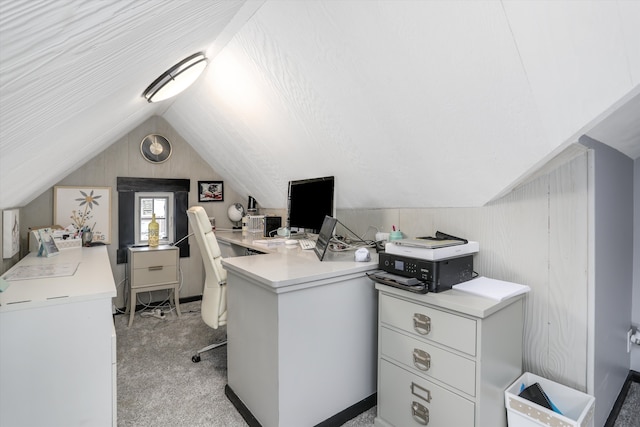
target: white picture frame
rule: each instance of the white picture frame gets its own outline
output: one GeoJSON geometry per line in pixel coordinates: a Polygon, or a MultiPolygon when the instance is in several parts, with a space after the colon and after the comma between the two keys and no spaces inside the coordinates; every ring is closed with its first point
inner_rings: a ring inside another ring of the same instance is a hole
{"type": "Polygon", "coordinates": [[[9,259],[15,256],[20,251],[20,236],[19,213],[19,209],[3,210],[3,259],[9,259]]]}
{"type": "Polygon", "coordinates": [[[54,223],[64,228],[72,225],[79,230],[87,226],[92,233],[92,242],[111,244],[111,187],[86,187],[54,186],[54,223]]]}

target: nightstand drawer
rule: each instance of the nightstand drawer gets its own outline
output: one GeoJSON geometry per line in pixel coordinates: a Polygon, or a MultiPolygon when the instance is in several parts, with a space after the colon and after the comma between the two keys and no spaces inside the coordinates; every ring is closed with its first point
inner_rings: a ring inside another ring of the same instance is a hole
{"type": "Polygon", "coordinates": [[[176,249],[164,250],[157,250],[146,252],[132,253],[133,259],[131,262],[135,269],[140,269],[158,266],[176,266],[177,262],[177,247],[176,249]]]}
{"type": "Polygon", "coordinates": [[[393,426],[416,427],[426,425],[436,427],[473,427],[475,422],[475,404],[472,402],[429,381],[419,377],[381,358],[379,368],[378,417],[393,426]]]}
{"type": "Polygon", "coordinates": [[[474,361],[465,358],[424,342],[385,328],[381,327],[379,331],[380,349],[381,355],[395,360],[401,363],[414,373],[434,378],[471,396],[475,396],[476,374],[474,361]]]}
{"type": "Polygon", "coordinates": [[[160,265],[158,266],[152,266],[145,268],[137,268],[133,270],[131,281],[131,286],[136,287],[154,285],[159,285],[167,283],[174,283],[178,281],[177,270],[175,265],[164,266],[160,265]]]}
{"type": "Polygon", "coordinates": [[[400,299],[380,294],[380,322],[384,323],[403,330],[416,337],[433,341],[474,356],[476,355],[476,321],[471,319],[400,299]]]}

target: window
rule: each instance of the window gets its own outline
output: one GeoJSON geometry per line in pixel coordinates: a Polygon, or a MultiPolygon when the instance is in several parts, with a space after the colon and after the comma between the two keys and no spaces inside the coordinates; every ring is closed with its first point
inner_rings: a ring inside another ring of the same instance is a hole
{"type": "Polygon", "coordinates": [[[152,219],[152,215],[155,213],[156,220],[159,224],[160,244],[167,244],[174,241],[174,223],[173,218],[174,194],[170,192],[135,192],[135,221],[134,228],[136,245],[143,245],[148,244],[148,226],[152,219]]]}
{"type": "MultiPolygon", "coordinates": [[[[174,241],[179,241],[188,235],[189,230],[186,212],[188,208],[190,185],[190,179],[145,178],[133,177],[117,177],[118,207],[118,248],[116,252],[117,263],[122,264],[128,262],[128,246],[135,245],[136,239],[136,225],[139,217],[135,197],[137,193],[153,193],[151,197],[159,195],[156,193],[171,193],[173,197],[173,204],[169,203],[170,211],[169,216],[174,218],[168,223],[173,231],[168,231],[170,236],[172,232],[174,241]]],[[[189,257],[190,253],[189,239],[184,239],[177,245],[180,249],[180,257],[189,257]]]]}

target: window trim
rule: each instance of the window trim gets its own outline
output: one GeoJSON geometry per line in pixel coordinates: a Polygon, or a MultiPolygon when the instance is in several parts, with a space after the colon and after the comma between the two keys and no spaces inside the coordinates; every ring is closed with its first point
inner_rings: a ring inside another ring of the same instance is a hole
{"type": "Polygon", "coordinates": [[[135,207],[134,192],[139,191],[161,192],[165,191],[174,192],[175,208],[174,212],[175,234],[175,241],[180,243],[176,244],[180,249],[180,257],[190,257],[190,251],[189,239],[180,240],[188,235],[188,219],[186,213],[189,205],[190,179],[143,178],[133,177],[117,177],[118,207],[118,248],[116,252],[116,264],[126,263],[128,256],[128,247],[134,245],[134,211],[135,207]]]}
{"type": "Polygon", "coordinates": [[[169,244],[174,242],[175,228],[175,217],[174,210],[175,208],[174,193],[170,192],[135,192],[134,199],[135,212],[134,231],[134,245],[144,245],[148,244],[148,240],[142,240],[140,236],[141,232],[141,220],[140,199],[142,198],[167,199],[167,216],[166,220],[167,228],[167,238],[160,238],[159,244],[169,244]]]}

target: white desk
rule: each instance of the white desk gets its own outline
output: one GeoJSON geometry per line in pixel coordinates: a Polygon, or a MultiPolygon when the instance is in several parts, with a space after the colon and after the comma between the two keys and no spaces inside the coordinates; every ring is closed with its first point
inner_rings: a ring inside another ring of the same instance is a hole
{"type": "Polygon", "coordinates": [[[273,243],[270,244],[256,243],[268,241],[273,242],[284,239],[280,238],[274,239],[265,238],[261,232],[243,232],[240,230],[228,231],[215,230],[215,234],[217,239],[223,253],[223,257],[234,256],[242,256],[246,255],[246,249],[264,253],[279,253],[289,255],[300,255],[307,256],[306,253],[314,254],[313,250],[302,250],[299,245],[292,246],[281,243],[277,244],[273,243]],[[228,251],[225,256],[225,251],[228,251]]]}
{"type": "Polygon", "coordinates": [[[228,310],[228,389],[264,427],[309,426],[318,424],[372,396],[376,393],[377,315],[377,295],[372,281],[365,276],[366,271],[377,269],[377,255],[365,263],[353,261],[353,252],[342,254],[337,258],[331,254],[321,263],[313,251],[278,246],[268,247],[252,243],[250,234],[216,232],[217,238],[233,244],[271,252],[265,255],[228,258],[222,261],[228,272],[227,306],[228,310]]]}
{"type": "Polygon", "coordinates": [[[8,274],[21,266],[79,263],[74,276],[11,281],[8,289],[0,295],[0,426],[86,426],[111,426],[116,424],[116,341],[112,313],[112,298],[117,295],[106,247],[62,249],[58,255],[50,258],[39,258],[31,253],[6,273],[8,274]]]}

